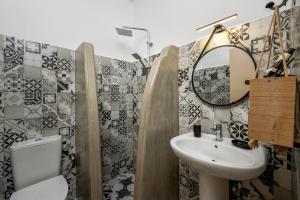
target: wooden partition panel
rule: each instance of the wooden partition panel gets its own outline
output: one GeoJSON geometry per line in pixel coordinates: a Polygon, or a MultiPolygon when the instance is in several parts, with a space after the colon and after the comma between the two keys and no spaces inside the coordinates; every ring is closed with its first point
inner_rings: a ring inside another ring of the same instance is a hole
{"type": "Polygon", "coordinates": [[[173,45],[162,50],[160,57],[154,63],[152,67],[145,87],[141,117],[140,122],[141,120],[138,136],[137,169],[135,183],[134,200],[179,200],[178,194],[179,192],[178,184],[178,159],[172,151],[170,144],[170,139],[178,135],[179,131],[178,101],[178,48],[173,45]]]}
{"type": "Polygon", "coordinates": [[[77,167],[77,198],[84,200],[101,200],[102,197],[101,161],[100,134],[98,115],[98,107],[96,89],[96,74],[95,69],[93,45],[88,43],[82,43],[76,51],[76,82],[75,86],[76,98],[76,141],[77,167]]]}

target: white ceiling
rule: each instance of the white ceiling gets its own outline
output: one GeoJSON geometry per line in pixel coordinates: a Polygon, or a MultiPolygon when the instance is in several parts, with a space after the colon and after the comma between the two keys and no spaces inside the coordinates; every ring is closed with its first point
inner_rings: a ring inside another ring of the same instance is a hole
{"type": "Polygon", "coordinates": [[[195,31],[196,28],[216,20],[235,13],[240,14],[237,19],[225,24],[228,26],[254,20],[272,13],[263,7],[269,0],[212,0],[208,1],[200,0],[121,0],[25,0],[0,0],[0,6],[1,10],[0,15],[0,33],[8,35],[13,35],[25,39],[48,43],[55,45],[72,49],[76,49],[83,40],[94,44],[96,54],[116,58],[127,60],[132,60],[130,54],[135,51],[145,56],[145,37],[144,33],[135,33],[135,37],[129,38],[118,36],[113,29],[117,26],[126,25],[141,26],[149,29],[151,33],[154,46],[151,53],[157,53],[165,46],[170,44],[181,45],[195,40],[210,32],[208,31],[199,33],[195,31]]]}

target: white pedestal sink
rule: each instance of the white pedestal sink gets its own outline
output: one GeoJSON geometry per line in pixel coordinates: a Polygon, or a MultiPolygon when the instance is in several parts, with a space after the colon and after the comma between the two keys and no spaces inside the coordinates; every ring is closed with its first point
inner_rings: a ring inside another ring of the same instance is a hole
{"type": "Polygon", "coordinates": [[[229,189],[228,180],[249,180],[258,177],[265,170],[266,162],[266,158],[264,149],[261,145],[258,149],[246,150],[238,148],[232,145],[230,138],[223,138],[223,141],[215,141],[216,136],[209,134],[202,134],[202,137],[198,138],[194,137],[192,133],[188,133],[172,138],[170,142],[172,148],[175,154],[181,159],[189,164],[190,166],[199,171],[199,200],[225,200],[229,199],[229,189]]]}

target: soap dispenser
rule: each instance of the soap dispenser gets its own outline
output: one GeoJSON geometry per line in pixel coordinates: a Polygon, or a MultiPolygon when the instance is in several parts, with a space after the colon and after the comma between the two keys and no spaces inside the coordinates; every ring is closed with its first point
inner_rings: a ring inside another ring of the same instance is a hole
{"type": "Polygon", "coordinates": [[[200,119],[197,119],[191,124],[193,128],[194,137],[199,137],[197,138],[201,137],[201,123],[200,119]]]}

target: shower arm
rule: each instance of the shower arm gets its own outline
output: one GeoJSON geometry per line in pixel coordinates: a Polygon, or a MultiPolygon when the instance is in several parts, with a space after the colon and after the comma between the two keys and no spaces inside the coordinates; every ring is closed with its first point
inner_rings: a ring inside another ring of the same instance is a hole
{"type": "Polygon", "coordinates": [[[127,26],[123,26],[123,28],[128,29],[143,31],[145,31],[147,34],[147,40],[146,45],[147,43],[147,50],[148,62],[148,66],[149,68],[151,63],[150,56],[150,50],[153,45],[153,43],[151,41],[150,33],[147,29],[143,28],[135,27],[127,26]]]}
{"type": "Polygon", "coordinates": [[[151,43],[150,32],[147,30],[146,29],[147,35],[147,47],[148,61],[148,66],[150,67],[151,62],[150,57],[150,50],[153,45],[152,41],[151,43]]]}

